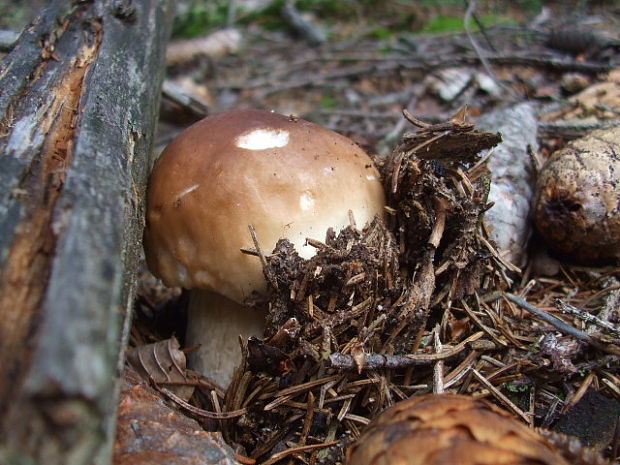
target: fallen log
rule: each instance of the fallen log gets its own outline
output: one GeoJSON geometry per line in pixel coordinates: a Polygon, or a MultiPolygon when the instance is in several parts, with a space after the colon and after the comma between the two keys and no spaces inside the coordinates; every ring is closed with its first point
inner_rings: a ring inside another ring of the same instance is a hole
{"type": "Polygon", "coordinates": [[[12,50],[0,64],[0,464],[37,463],[68,465],[110,463],[123,346],[126,341],[135,284],[135,270],[141,247],[143,197],[158,110],[166,43],[172,14],[171,1],[141,0],[99,0],[85,1],[54,0],[24,32],[12,50]]]}

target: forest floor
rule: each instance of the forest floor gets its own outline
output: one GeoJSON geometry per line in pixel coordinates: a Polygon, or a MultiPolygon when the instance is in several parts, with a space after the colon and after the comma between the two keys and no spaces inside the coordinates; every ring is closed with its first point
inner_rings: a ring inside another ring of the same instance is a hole
{"type": "MultiPolygon", "coordinates": [[[[620,341],[617,330],[620,319],[620,268],[615,264],[604,266],[577,265],[549,256],[530,225],[519,264],[512,264],[478,232],[465,228],[457,214],[447,219],[445,237],[472,250],[462,269],[472,274],[465,280],[445,247],[434,258],[405,249],[383,252],[386,264],[392,251],[417,287],[415,293],[394,275],[382,295],[387,320],[375,320],[377,308],[363,305],[369,289],[357,288],[357,300],[341,299],[342,288],[309,292],[319,308],[326,293],[335,292],[322,309],[336,317],[341,307],[355,310],[350,317],[332,318],[323,334],[313,334],[307,321],[304,358],[299,345],[279,349],[290,369],[285,376],[248,369],[226,394],[204,378],[192,375],[194,390],[190,406],[170,396],[179,411],[199,420],[205,430],[220,430],[245,463],[275,463],[276,456],[294,463],[339,463],[344,448],[380,410],[402,398],[439,389],[492,399],[526,423],[575,435],[617,464],[620,457],[620,341]],[[336,359],[352,354],[361,337],[361,326],[372,353],[399,355],[398,347],[415,348],[415,354],[438,354],[442,345],[456,355],[415,370],[402,366],[355,371],[325,369],[325,354],[313,359],[307,346],[329,351],[336,359]],[[400,296],[420,293],[429,302],[421,325],[403,339],[388,323],[402,317],[400,296]],[[437,277],[431,285],[420,280],[429,271],[437,277]],[[393,338],[372,331],[389,328],[393,338]],[[444,374],[437,380],[438,366],[444,374]]],[[[208,50],[169,60],[156,150],[161,150],[182,128],[207,115],[240,108],[261,108],[311,120],[352,138],[383,164],[382,173],[400,186],[407,182],[390,163],[407,148],[417,121],[431,134],[441,129],[455,135],[463,124],[528,101],[535,109],[537,150],[532,149],[532,174],[554,152],[593,130],[620,125],[620,4],[616,2],[551,2],[542,10],[542,2],[509,2],[468,3],[454,2],[332,2],[301,2],[283,15],[285,2],[263,2],[263,9],[226,12],[230,2],[211,2],[218,7],[210,11],[199,2],[179,2],[186,7],[176,26],[172,45],[181,43],[183,32],[199,35],[219,31],[208,50]],[[208,13],[218,18],[206,31],[194,28],[208,13]],[[460,110],[467,107],[466,121],[460,110]]],[[[183,335],[183,324],[172,315],[185,309],[186,297],[179,289],[166,289],[145,271],[142,277],[131,341],[132,349],[164,340],[166,357],[178,349],[167,338],[183,335]]],[[[399,231],[374,230],[372,234],[350,232],[346,241],[333,239],[311,269],[290,270],[291,287],[324,273],[316,263],[328,262],[352,241],[365,250],[375,250],[379,240],[399,231]]],[[[0,0],[1,28],[18,29],[42,3],[0,0]]],[[[483,181],[475,155],[450,167],[464,176],[455,186],[472,185],[471,200],[481,193],[483,181]]],[[[280,305],[286,296],[271,294],[271,304],[280,305]]],[[[291,257],[278,251],[283,264],[291,257]]],[[[359,266],[372,266],[362,257],[359,266]]]]}
{"type": "MultiPolygon", "coordinates": [[[[405,133],[417,130],[402,110],[429,125],[448,122],[466,106],[468,122],[527,101],[535,108],[536,124],[531,174],[554,152],[593,130],[620,124],[620,42],[617,34],[620,15],[619,6],[578,3],[570,14],[558,3],[537,11],[512,8],[501,10],[502,2],[484,4],[486,9],[475,9],[475,4],[408,8],[405,2],[380,2],[390,7],[376,12],[365,3],[347,18],[297,11],[275,30],[271,29],[273,9],[243,25],[229,22],[241,36],[222,35],[210,56],[171,60],[167,79],[193,99],[193,105],[180,104],[175,92],[165,94],[158,143],[158,151],[188,124],[205,115],[239,108],[261,108],[305,118],[347,135],[380,160],[393,158],[405,133]]],[[[444,363],[444,383],[451,391],[490,398],[528,423],[576,435],[617,462],[619,449],[620,379],[617,332],[606,333],[599,325],[619,325],[620,268],[580,266],[550,257],[529,223],[525,234],[531,238],[519,266],[506,265],[499,250],[494,273],[503,277],[479,288],[475,296],[451,299],[457,278],[443,275],[427,293],[432,303],[425,326],[418,335],[418,351],[433,352],[433,336],[454,348],[483,331],[494,349],[475,351],[444,363]],[[593,343],[566,330],[562,323],[600,339],[593,343]],[[592,326],[587,315],[600,317],[592,326]],[[493,292],[505,293],[503,298],[492,297],[493,292]]],[[[224,437],[244,455],[261,463],[274,463],[274,457],[288,457],[289,463],[339,463],[345,442],[358,437],[363,427],[379,410],[399,399],[438,388],[431,368],[366,371],[340,378],[317,367],[302,366],[289,349],[285,361],[306,374],[295,378],[298,385],[282,389],[280,376],[248,373],[242,387],[235,385],[215,403],[207,387],[193,400],[205,411],[233,410],[243,405],[254,413],[225,421],[224,437]],[[335,399],[329,406],[321,404],[322,419],[314,418],[312,432],[299,437],[311,400],[327,396],[335,399]],[[305,443],[332,445],[325,451],[293,447],[305,443]],[[345,419],[335,430],[329,418],[345,419]],[[382,399],[369,408],[368,398],[382,399]]],[[[141,317],[183,307],[183,297],[152,284],[144,286],[137,308],[141,317]]],[[[352,354],[351,329],[369,322],[373,313],[362,309],[363,316],[348,322],[338,321],[332,356],[352,354]]],[[[134,346],[183,332],[182,325],[172,327],[163,315],[163,332],[134,330],[134,346]]],[[[448,265],[435,256],[436,275],[448,265]]],[[[306,342],[319,348],[326,341],[319,337],[306,342]]],[[[380,335],[374,351],[388,350],[380,335]]],[[[423,257],[412,266],[422,273],[423,257]]],[[[271,294],[273,307],[282,298],[271,294]]],[[[211,421],[206,428],[221,429],[211,421]]]]}

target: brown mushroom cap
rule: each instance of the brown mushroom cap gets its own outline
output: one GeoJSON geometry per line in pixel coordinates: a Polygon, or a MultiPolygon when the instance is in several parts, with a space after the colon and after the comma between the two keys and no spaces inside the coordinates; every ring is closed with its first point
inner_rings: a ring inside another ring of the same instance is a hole
{"type": "Polygon", "coordinates": [[[550,248],[563,256],[582,263],[612,262],[620,259],[620,127],[592,131],[588,136],[570,142],[565,148],[554,153],[539,174],[533,213],[534,226],[550,248]]]}
{"type": "Polygon", "coordinates": [[[552,444],[531,429],[515,420],[506,412],[483,400],[476,400],[467,396],[447,394],[431,394],[410,398],[398,403],[386,410],[370,424],[364,435],[348,450],[346,464],[351,465],[472,465],[569,465],[552,444]]]}
{"type": "Polygon", "coordinates": [[[245,110],[225,113],[209,117],[191,126],[177,137],[164,151],[151,174],[147,197],[147,222],[144,241],[149,268],[168,285],[212,290],[241,303],[254,290],[262,290],[265,284],[259,259],[241,253],[239,249],[254,247],[247,226],[254,225],[262,248],[268,253],[279,239],[285,237],[292,241],[302,256],[311,256],[314,250],[304,244],[307,237],[323,240],[329,227],[338,231],[349,224],[349,209],[360,226],[383,213],[384,196],[378,172],[365,152],[352,141],[334,132],[304,120],[259,110],[245,110]]]}

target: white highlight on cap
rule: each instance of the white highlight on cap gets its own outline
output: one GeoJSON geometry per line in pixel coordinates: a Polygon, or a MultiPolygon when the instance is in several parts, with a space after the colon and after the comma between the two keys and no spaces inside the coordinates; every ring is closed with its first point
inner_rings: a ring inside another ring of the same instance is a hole
{"type": "Polygon", "coordinates": [[[177,268],[177,278],[179,285],[184,286],[190,287],[192,286],[188,284],[188,271],[186,267],[179,263],[176,264],[177,268]]]}
{"type": "Polygon", "coordinates": [[[376,176],[372,175],[366,175],[366,179],[369,181],[373,181],[377,180],[376,176]]]}
{"type": "Polygon", "coordinates": [[[177,197],[177,201],[179,200],[186,195],[194,191],[200,187],[200,184],[196,184],[192,186],[187,188],[180,193],[177,197]]]}
{"type": "Polygon", "coordinates": [[[315,201],[314,197],[310,191],[305,191],[300,197],[299,202],[300,208],[303,210],[309,210],[314,206],[315,202],[315,201]]]}
{"type": "Polygon", "coordinates": [[[250,150],[260,150],[283,147],[289,143],[289,132],[284,130],[272,128],[259,128],[238,136],[235,143],[237,147],[250,150]]]}

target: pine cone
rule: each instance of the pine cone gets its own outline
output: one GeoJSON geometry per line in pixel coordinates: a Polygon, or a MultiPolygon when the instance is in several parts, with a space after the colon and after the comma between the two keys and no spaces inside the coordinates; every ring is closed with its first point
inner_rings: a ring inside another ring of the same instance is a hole
{"type": "Polygon", "coordinates": [[[466,396],[445,394],[414,397],[401,402],[384,411],[369,427],[363,436],[347,451],[347,465],[569,465],[550,442],[525,425],[512,418],[508,413],[483,400],[475,400],[466,396]]]}

